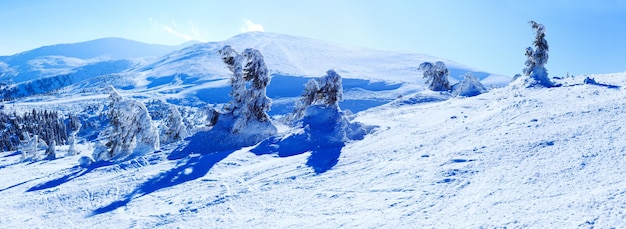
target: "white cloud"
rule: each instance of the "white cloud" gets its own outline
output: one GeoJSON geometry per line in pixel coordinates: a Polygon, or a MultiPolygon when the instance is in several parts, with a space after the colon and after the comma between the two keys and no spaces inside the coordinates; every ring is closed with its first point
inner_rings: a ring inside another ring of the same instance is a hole
{"type": "Polygon", "coordinates": [[[194,39],[191,36],[178,31],[171,27],[166,25],[161,25],[164,30],[169,33],[173,35],[183,39],[186,41],[189,41],[194,39]]]}
{"type": "Polygon", "coordinates": [[[200,30],[197,27],[193,22],[189,21],[189,27],[188,32],[181,30],[180,30],[178,25],[175,21],[171,21],[171,26],[169,25],[163,24],[156,22],[151,18],[149,18],[150,21],[159,25],[162,30],[170,34],[182,39],[186,41],[195,40],[203,42],[206,40],[202,38],[200,30]]]}
{"type": "Polygon", "coordinates": [[[243,32],[261,31],[260,32],[264,31],[264,29],[262,25],[258,24],[256,24],[249,19],[245,19],[245,24],[241,29],[242,33],[243,32]]]}

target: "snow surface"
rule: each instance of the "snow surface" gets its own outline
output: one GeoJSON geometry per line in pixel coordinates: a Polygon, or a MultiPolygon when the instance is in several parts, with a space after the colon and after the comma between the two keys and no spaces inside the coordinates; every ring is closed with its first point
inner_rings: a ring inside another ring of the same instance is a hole
{"type": "MultiPolygon", "coordinates": [[[[191,140],[163,146],[160,151],[117,164],[96,164],[84,169],[78,166],[79,157],[92,153],[93,145],[88,142],[77,143],[77,156],[65,156],[69,146],[58,145],[56,149],[58,160],[21,162],[15,152],[0,152],[0,226],[11,228],[89,228],[150,228],[154,227],[209,228],[337,228],[483,228],[506,227],[561,228],[626,228],[626,173],[622,166],[626,163],[626,131],[622,122],[626,119],[626,72],[618,74],[592,75],[593,83],[582,76],[556,81],[564,86],[552,88],[526,88],[519,80],[504,88],[498,88],[474,97],[456,97],[429,91],[420,91],[405,95],[388,104],[357,113],[352,120],[378,128],[359,141],[349,141],[334,155],[337,164],[319,174],[307,163],[313,155],[308,152],[287,157],[271,154],[257,155],[249,151],[254,147],[206,153],[202,152],[201,142],[191,140]],[[195,151],[180,159],[168,159],[172,152],[190,145],[200,146],[195,151]]],[[[282,127],[280,131],[299,131],[282,127]]]]}

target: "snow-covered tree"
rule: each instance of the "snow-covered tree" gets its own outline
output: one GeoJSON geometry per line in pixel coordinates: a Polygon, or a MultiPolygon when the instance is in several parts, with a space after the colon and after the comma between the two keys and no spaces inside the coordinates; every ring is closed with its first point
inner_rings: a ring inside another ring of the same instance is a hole
{"type": "Polygon", "coordinates": [[[289,117],[289,121],[297,120],[302,118],[305,110],[308,106],[312,105],[318,98],[319,93],[320,89],[319,87],[318,80],[314,79],[310,79],[305,85],[305,87],[301,97],[296,103],[293,115],[289,117]]]}
{"type": "Polygon", "coordinates": [[[187,126],[177,106],[166,102],[161,100],[153,100],[146,103],[146,107],[151,117],[154,122],[158,127],[160,138],[161,144],[166,144],[178,141],[183,139],[188,136],[187,126]]]}
{"type": "Polygon", "coordinates": [[[100,134],[100,138],[104,143],[97,146],[93,154],[94,160],[99,161],[115,159],[121,158],[133,154],[140,154],[153,151],[159,148],[159,136],[157,128],[152,124],[150,116],[144,104],[133,99],[125,99],[110,85],[109,90],[110,95],[109,97],[110,103],[108,109],[109,126],[100,134]]]}
{"type": "Polygon", "coordinates": [[[222,57],[223,62],[227,64],[228,68],[233,74],[231,75],[230,82],[231,90],[229,94],[231,100],[228,105],[224,108],[226,112],[231,114],[234,116],[238,116],[240,113],[240,109],[244,106],[243,103],[245,97],[246,91],[245,82],[243,78],[243,69],[241,64],[242,60],[240,56],[230,45],[226,45],[220,50],[218,52],[222,57]]]}
{"type": "Polygon", "coordinates": [[[161,143],[165,144],[175,142],[183,139],[188,136],[187,128],[186,128],[181,115],[175,105],[171,104],[167,104],[166,112],[168,113],[167,117],[163,120],[162,124],[163,126],[163,130],[160,136],[161,143]]]}
{"type": "Polygon", "coordinates": [[[318,79],[312,79],[307,82],[301,98],[296,104],[293,116],[290,120],[298,120],[302,118],[307,107],[314,105],[338,106],[338,102],[343,99],[342,77],[333,70],[328,70],[326,74],[318,79]]]}
{"type": "Polygon", "coordinates": [[[262,55],[257,49],[245,49],[242,55],[245,61],[243,72],[244,80],[251,81],[251,85],[248,89],[246,95],[247,114],[249,119],[254,118],[256,121],[263,122],[269,121],[269,116],[267,113],[271,106],[271,101],[266,94],[266,88],[269,83],[269,71],[265,63],[262,55]]]}
{"type": "Polygon", "coordinates": [[[75,147],[75,141],[76,135],[71,135],[68,140],[69,147],[68,149],[67,156],[73,156],[77,154],[75,147]]]}
{"type": "Polygon", "coordinates": [[[343,93],[342,80],[340,75],[333,70],[328,70],[325,76],[321,78],[319,83],[320,87],[320,93],[324,103],[328,106],[338,105],[338,102],[343,99],[343,93]]]}
{"type": "Polygon", "coordinates": [[[449,72],[444,63],[440,61],[438,61],[434,64],[430,62],[425,62],[421,64],[418,68],[418,70],[423,72],[423,76],[426,80],[425,83],[429,85],[429,89],[435,91],[446,91],[451,89],[450,84],[448,80],[449,72]]]}
{"type": "Polygon", "coordinates": [[[45,160],[52,160],[56,159],[56,143],[53,139],[48,145],[48,147],[45,152],[45,160]]]}
{"type": "Polygon", "coordinates": [[[222,55],[222,59],[232,73],[231,80],[231,90],[230,95],[232,99],[224,109],[231,117],[234,121],[231,131],[236,133],[245,128],[251,122],[257,122],[264,123],[270,121],[267,112],[270,108],[271,104],[271,100],[266,96],[266,88],[269,83],[269,72],[263,58],[262,54],[256,49],[247,49],[241,54],[239,54],[227,45],[218,52],[222,55]]]}
{"type": "Polygon", "coordinates": [[[474,96],[487,92],[487,88],[480,82],[479,78],[475,76],[470,72],[467,73],[463,75],[464,79],[463,81],[453,86],[453,90],[452,94],[458,96],[474,96]]]}
{"type": "Polygon", "coordinates": [[[548,87],[553,86],[553,83],[549,80],[547,71],[544,65],[548,62],[548,55],[549,47],[547,42],[545,39],[545,27],[541,24],[534,21],[529,21],[530,25],[535,31],[535,39],[533,43],[535,48],[527,47],[525,54],[527,58],[525,63],[526,67],[523,71],[524,74],[534,80],[535,80],[535,84],[548,87]]]}

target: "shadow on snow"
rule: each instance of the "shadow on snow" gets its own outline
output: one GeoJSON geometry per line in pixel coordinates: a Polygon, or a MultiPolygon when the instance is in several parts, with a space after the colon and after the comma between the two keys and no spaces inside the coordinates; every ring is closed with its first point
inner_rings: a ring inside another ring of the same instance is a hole
{"type": "Polygon", "coordinates": [[[335,144],[312,139],[308,134],[296,134],[283,139],[277,138],[271,138],[261,143],[250,151],[258,155],[277,153],[278,157],[287,157],[297,155],[308,152],[312,152],[307,161],[306,165],[312,167],[317,174],[324,173],[336,165],[342,149],[346,145],[342,142],[334,143],[335,144]]]}
{"type": "Polygon", "coordinates": [[[83,176],[96,169],[100,167],[108,166],[113,164],[110,162],[101,162],[93,164],[87,168],[83,168],[79,166],[75,166],[70,168],[71,173],[70,173],[59,178],[48,181],[34,186],[28,189],[26,192],[31,192],[36,191],[53,188],[83,176]]]}
{"type": "Polygon", "coordinates": [[[151,178],[142,184],[136,187],[134,191],[128,194],[121,200],[115,201],[110,204],[97,209],[92,212],[92,216],[113,211],[128,204],[134,199],[150,194],[159,190],[175,186],[186,182],[195,180],[204,176],[208,173],[213,166],[235,151],[219,144],[208,147],[212,134],[210,130],[204,132],[200,132],[189,138],[190,142],[183,148],[174,150],[168,157],[169,160],[181,159],[177,166],[167,171],[161,173],[151,178]]]}

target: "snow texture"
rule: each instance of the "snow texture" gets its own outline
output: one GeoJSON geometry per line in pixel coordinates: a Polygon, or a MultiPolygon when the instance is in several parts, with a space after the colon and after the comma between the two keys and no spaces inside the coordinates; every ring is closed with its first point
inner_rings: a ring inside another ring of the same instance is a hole
{"type": "MultiPolygon", "coordinates": [[[[267,68],[295,74],[274,75],[266,93],[275,96],[274,104],[294,104],[310,77],[333,68],[342,76],[343,99],[338,105],[356,104],[364,109],[352,114],[334,105],[314,104],[305,107],[300,125],[294,127],[271,122],[251,122],[235,134],[232,129],[237,117],[229,113],[216,114],[229,100],[229,71],[216,51],[224,47],[224,42],[199,44],[173,53],[125,73],[94,77],[47,95],[30,96],[1,103],[3,113],[24,114],[34,108],[56,110],[66,117],[71,145],[57,141],[54,160],[39,160],[52,145],[39,140],[45,135],[23,134],[20,148],[0,152],[0,227],[17,228],[515,228],[626,228],[625,134],[626,100],[623,89],[626,84],[626,73],[580,76],[552,80],[563,87],[529,87],[524,80],[518,80],[505,87],[492,89],[476,97],[454,97],[447,91],[424,90],[422,79],[415,80],[415,68],[419,63],[439,61],[422,55],[351,48],[289,36],[250,32],[225,41],[240,50],[251,47],[262,51],[267,68]],[[149,142],[159,143],[159,125],[168,117],[141,106],[155,99],[177,106],[190,138],[161,145],[159,150],[114,161],[94,161],[89,155],[115,136],[109,133],[131,133],[113,129],[110,121],[124,122],[130,128],[153,129],[149,142]],[[100,92],[106,84],[125,85],[118,93],[104,94],[100,92]],[[106,117],[116,109],[128,115],[106,117]],[[194,100],[194,96],[205,97],[203,101],[194,100]]],[[[454,84],[456,67],[445,61],[454,84]]],[[[306,88],[318,90],[324,85],[315,82],[306,88]]],[[[475,73],[485,86],[485,76],[475,73]]],[[[294,110],[285,109],[278,117],[294,110]]]]}
{"type": "MultiPolygon", "coordinates": [[[[446,98],[440,92],[422,91],[400,98],[395,102],[357,113],[352,121],[380,127],[359,141],[335,142],[341,135],[321,123],[334,123],[338,111],[325,106],[314,106],[306,112],[310,129],[281,129],[284,137],[277,138],[276,144],[264,144],[209,153],[216,140],[206,135],[205,140],[196,135],[179,147],[195,153],[169,161],[166,157],[177,151],[174,144],[157,152],[114,164],[90,164],[91,159],[83,156],[91,149],[89,144],[76,142],[78,154],[40,163],[22,162],[15,152],[0,152],[0,197],[1,225],[14,228],[59,227],[203,227],[220,228],[243,227],[296,227],[303,228],[336,227],[374,228],[383,227],[468,228],[532,227],[553,228],[625,227],[626,185],[624,169],[626,144],[620,140],[626,133],[621,120],[626,120],[626,99],[621,88],[626,84],[626,73],[590,76],[595,81],[615,88],[583,83],[587,75],[559,80],[565,86],[553,88],[526,88],[523,84],[494,89],[479,96],[460,99],[446,98]],[[320,144],[319,137],[334,144],[320,144]],[[83,166],[77,166],[76,161],[82,157],[83,166]],[[268,147],[257,155],[253,151],[268,147]]],[[[59,144],[56,155],[64,155],[68,148],[59,144]]]]}

